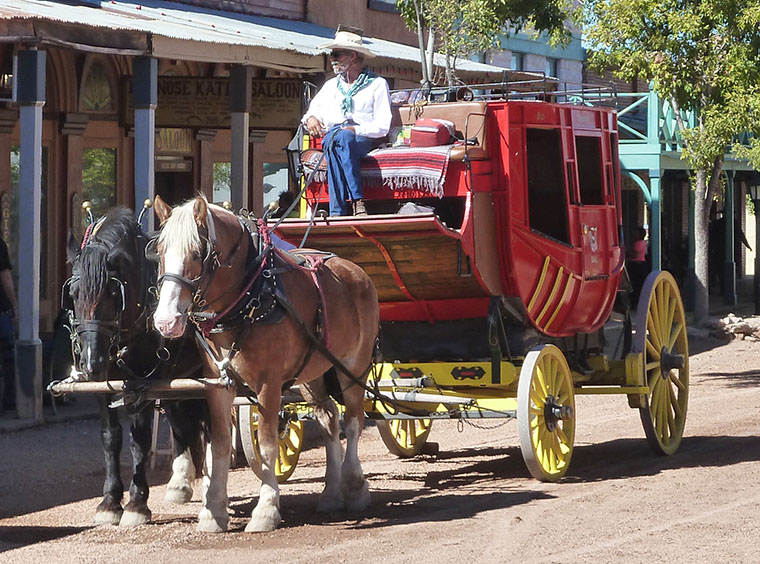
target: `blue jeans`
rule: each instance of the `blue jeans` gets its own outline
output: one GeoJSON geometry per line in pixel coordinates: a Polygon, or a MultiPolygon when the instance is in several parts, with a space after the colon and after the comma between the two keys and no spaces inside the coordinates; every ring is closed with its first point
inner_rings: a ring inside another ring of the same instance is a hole
{"type": "Polygon", "coordinates": [[[360,159],[370,152],[374,147],[376,139],[357,135],[351,130],[338,125],[330,129],[323,139],[322,146],[326,157],[329,188],[330,216],[345,215],[351,215],[352,211],[350,204],[346,202],[364,198],[360,170],[360,159]]]}

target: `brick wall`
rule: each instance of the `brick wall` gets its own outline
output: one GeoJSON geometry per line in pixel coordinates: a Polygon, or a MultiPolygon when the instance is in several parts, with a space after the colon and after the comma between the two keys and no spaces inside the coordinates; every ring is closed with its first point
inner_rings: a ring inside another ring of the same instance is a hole
{"type": "Polygon", "coordinates": [[[605,73],[601,75],[590,69],[584,65],[583,72],[583,85],[608,87],[612,84],[617,92],[634,92],[647,91],[647,87],[646,83],[635,79],[629,82],[616,77],[610,72],[605,73]]]}
{"type": "Polygon", "coordinates": [[[306,6],[306,0],[178,0],[178,3],[247,14],[274,17],[295,20],[301,20],[305,19],[306,6]]]}

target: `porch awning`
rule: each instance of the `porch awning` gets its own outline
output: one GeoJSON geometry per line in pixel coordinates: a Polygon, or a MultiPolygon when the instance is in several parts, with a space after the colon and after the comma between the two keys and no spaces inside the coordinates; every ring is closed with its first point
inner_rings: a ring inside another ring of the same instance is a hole
{"type": "MultiPolygon", "coordinates": [[[[31,45],[60,45],[84,51],[133,55],[147,55],[156,57],[207,62],[246,64],[295,73],[325,72],[327,63],[325,51],[318,47],[334,37],[334,29],[306,22],[254,16],[154,0],[135,2],[114,0],[67,4],[44,0],[3,0],[0,10],[0,41],[20,42],[31,45]]],[[[399,66],[410,69],[419,69],[419,48],[374,38],[365,38],[365,45],[377,55],[371,65],[380,69],[394,69],[399,66]]],[[[457,74],[469,82],[488,82],[501,80],[502,68],[460,59],[457,63],[457,74]]],[[[436,54],[436,65],[444,67],[444,57],[436,54]]]]}

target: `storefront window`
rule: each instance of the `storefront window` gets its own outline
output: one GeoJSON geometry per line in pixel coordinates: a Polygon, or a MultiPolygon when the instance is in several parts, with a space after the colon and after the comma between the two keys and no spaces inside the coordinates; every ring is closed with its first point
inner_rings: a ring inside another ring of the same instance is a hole
{"type": "MultiPolygon", "coordinates": [[[[20,162],[20,153],[19,146],[12,146],[10,153],[11,183],[11,191],[10,198],[2,201],[3,208],[2,213],[2,231],[8,247],[11,261],[13,267],[12,274],[17,288],[18,286],[18,259],[19,241],[18,237],[20,162]],[[8,209],[5,210],[6,202],[8,209]]],[[[47,225],[47,172],[48,152],[47,147],[43,147],[41,159],[41,225],[47,225]]],[[[41,250],[40,271],[40,299],[47,299],[47,237],[40,237],[41,250]]]]}
{"type": "MultiPolygon", "coordinates": [[[[90,148],[83,150],[82,159],[82,193],[83,201],[90,201],[92,205],[92,213],[95,220],[116,205],[116,150],[112,148],[90,148]]],[[[83,215],[83,221],[87,222],[88,218],[83,215]]]]}
{"type": "Polygon", "coordinates": [[[272,201],[277,201],[281,192],[288,191],[289,187],[288,167],[286,163],[263,163],[263,205],[265,209],[272,201]]]}
{"type": "Polygon", "coordinates": [[[213,162],[213,203],[220,203],[224,201],[231,201],[231,162],[213,162]]]}

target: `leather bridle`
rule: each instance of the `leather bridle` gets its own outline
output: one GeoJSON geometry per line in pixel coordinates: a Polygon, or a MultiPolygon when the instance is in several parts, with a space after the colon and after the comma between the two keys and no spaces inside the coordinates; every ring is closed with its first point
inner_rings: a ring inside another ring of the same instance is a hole
{"type": "MultiPolygon", "coordinates": [[[[207,292],[213,281],[215,275],[221,264],[219,259],[220,255],[217,249],[217,242],[215,224],[210,210],[207,210],[207,221],[206,234],[200,234],[202,244],[205,249],[205,253],[201,265],[201,272],[192,280],[178,273],[165,272],[158,277],[157,285],[159,292],[164,281],[171,280],[190,291],[192,295],[192,305],[187,314],[195,323],[204,319],[210,315],[202,311],[209,306],[206,297],[207,292]],[[202,285],[203,279],[207,279],[206,284],[202,285]]],[[[225,265],[229,268],[239,249],[246,228],[241,223],[241,233],[236,244],[231,251],[225,265]]]]}

